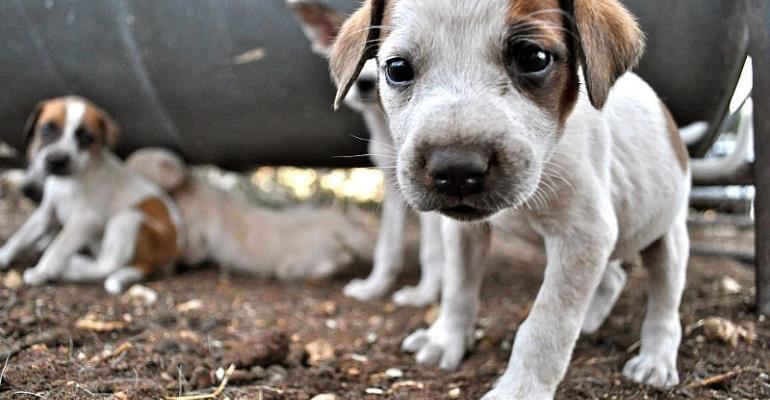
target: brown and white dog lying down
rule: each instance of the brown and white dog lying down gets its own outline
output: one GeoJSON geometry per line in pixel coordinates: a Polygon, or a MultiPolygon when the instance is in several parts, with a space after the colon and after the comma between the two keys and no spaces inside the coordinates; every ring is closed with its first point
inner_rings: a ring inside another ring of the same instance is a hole
{"type": "Polygon", "coordinates": [[[132,154],[127,161],[128,166],[153,181],[169,193],[179,208],[185,227],[186,246],[182,250],[184,263],[194,265],[206,261],[212,261],[233,272],[277,278],[284,280],[307,278],[313,279],[324,278],[349,269],[354,265],[371,263],[374,240],[373,233],[367,226],[353,222],[348,216],[333,210],[273,210],[256,207],[240,196],[220,189],[193,173],[177,155],[165,149],[143,149],[132,154]]]}
{"type": "Polygon", "coordinates": [[[54,235],[36,266],[23,272],[24,282],[30,285],[38,285],[47,281],[60,280],[78,282],[103,280],[105,289],[110,293],[118,293],[128,285],[152,275],[167,272],[175,267],[182,244],[180,219],[176,208],[165,192],[139,174],[127,169],[111,150],[117,140],[118,126],[107,113],[86,99],[72,96],[51,99],[39,103],[31,115],[24,130],[28,140],[28,176],[44,182],[43,196],[39,206],[20,229],[0,249],[0,268],[5,268],[22,252],[32,247],[40,240],[54,235]],[[87,249],[94,255],[88,256],[80,253],[87,249]]]}
{"type": "Polygon", "coordinates": [[[331,70],[338,87],[336,106],[341,103],[368,59],[376,58],[380,96],[397,153],[396,172],[400,189],[409,204],[418,211],[437,211],[450,218],[442,219],[444,265],[439,316],[429,329],[419,330],[405,339],[402,349],[415,353],[418,362],[456,369],[472,344],[485,259],[491,234],[527,226],[543,240],[547,263],[544,280],[528,318],[518,329],[507,369],[484,400],[551,399],[565,374],[572,352],[607,267],[635,257],[639,252],[649,273],[647,312],[642,327],[640,353],[627,362],[622,372],[626,378],[663,389],[679,383],[676,362],[681,330],[678,311],[685,280],[689,248],[686,219],[690,177],[687,152],[669,112],[646,82],[629,71],[643,54],[643,36],[633,16],[616,0],[367,0],[342,26],[330,55],[331,70]]]}

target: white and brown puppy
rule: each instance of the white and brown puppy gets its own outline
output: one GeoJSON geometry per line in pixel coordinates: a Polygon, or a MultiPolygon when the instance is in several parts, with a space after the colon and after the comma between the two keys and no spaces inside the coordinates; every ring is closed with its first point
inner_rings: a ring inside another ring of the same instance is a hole
{"type": "Polygon", "coordinates": [[[543,238],[548,259],[544,280],[528,318],[518,329],[508,368],[486,399],[551,399],[566,370],[578,335],[606,267],[640,254],[649,272],[649,295],[639,354],[626,363],[623,373],[630,379],[662,388],[678,384],[676,362],[681,333],[678,310],[684,285],[689,246],[685,222],[690,178],[686,149],[666,108],[645,81],[627,71],[635,65],[643,50],[643,37],[632,15],[616,0],[369,0],[344,23],[331,54],[331,70],[339,89],[335,104],[340,105],[368,58],[377,58],[380,96],[398,152],[397,173],[399,186],[409,204],[419,211],[437,211],[451,218],[442,223],[446,261],[442,282],[442,301],[439,317],[430,328],[409,335],[402,347],[416,353],[417,360],[450,369],[458,367],[470,343],[478,311],[483,262],[492,229],[528,225],[543,238]]]}
{"type": "Polygon", "coordinates": [[[239,273],[284,279],[325,278],[348,269],[354,265],[371,262],[374,238],[367,226],[354,223],[348,216],[333,210],[271,210],[254,206],[241,196],[217,188],[204,178],[193,173],[177,155],[165,149],[142,149],[132,154],[127,161],[128,167],[144,175],[169,193],[179,208],[185,228],[186,245],[182,250],[183,259],[189,266],[212,260],[223,268],[239,273]]]}
{"type": "MultiPolygon", "coordinates": [[[[381,297],[390,289],[404,266],[404,255],[407,206],[403,197],[396,189],[395,163],[396,153],[390,133],[386,117],[380,103],[377,87],[377,66],[373,59],[365,64],[344,100],[349,107],[362,114],[370,135],[368,150],[373,163],[382,170],[385,180],[385,194],[382,207],[382,215],[372,271],[366,279],[357,279],[349,283],[344,290],[345,295],[364,301],[381,297]]],[[[420,213],[420,253],[421,277],[418,285],[403,288],[393,293],[393,301],[400,305],[423,306],[436,302],[439,295],[443,253],[441,235],[441,216],[436,213],[420,213]]],[[[315,52],[326,58],[331,54],[332,45],[346,16],[340,12],[315,1],[301,0],[287,0],[288,4],[297,17],[315,52]]]]}
{"type": "Polygon", "coordinates": [[[105,289],[111,293],[118,293],[129,284],[172,268],[177,260],[181,246],[180,221],[176,208],[163,191],[143,177],[127,168],[111,150],[117,139],[118,127],[106,112],[85,99],[73,96],[51,99],[38,104],[24,129],[29,138],[29,160],[28,173],[45,181],[42,200],[38,208],[0,250],[0,267],[6,268],[18,254],[52,231],[56,233],[55,239],[50,243],[36,266],[25,271],[24,280],[27,284],[38,285],[50,280],[85,281],[104,281],[105,289]],[[95,258],[79,254],[82,249],[90,249],[95,258]]]}

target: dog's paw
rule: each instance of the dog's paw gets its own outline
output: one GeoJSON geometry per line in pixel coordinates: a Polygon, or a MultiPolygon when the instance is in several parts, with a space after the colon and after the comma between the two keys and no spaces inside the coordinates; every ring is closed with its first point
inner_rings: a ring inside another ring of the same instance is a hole
{"type": "Polygon", "coordinates": [[[553,400],[553,395],[546,392],[538,391],[533,391],[519,390],[511,387],[507,387],[499,385],[485,395],[481,400],[553,400]]]}
{"type": "Polygon", "coordinates": [[[394,303],[400,306],[424,307],[433,303],[438,300],[440,289],[436,288],[428,287],[424,285],[419,285],[417,286],[407,286],[395,292],[393,298],[394,303]]]}
{"type": "Polygon", "coordinates": [[[41,285],[50,279],[50,276],[41,268],[36,267],[34,268],[30,268],[25,270],[23,274],[23,279],[24,283],[30,286],[37,286],[41,285]]]}
{"type": "Polygon", "coordinates": [[[665,357],[640,354],[626,363],[623,370],[623,374],[626,378],[634,381],[638,383],[649,385],[659,389],[665,389],[677,385],[679,381],[678,373],[674,362],[665,359],[665,357]]]}
{"type": "Polygon", "coordinates": [[[419,329],[407,337],[402,344],[402,351],[415,354],[416,361],[421,364],[434,365],[445,370],[454,370],[459,367],[466,352],[472,347],[473,341],[472,335],[468,329],[459,328],[455,325],[446,324],[438,320],[428,329],[419,329]]]}
{"type": "Polygon", "coordinates": [[[370,301],[382,297],[390,287],[390,282],[387,282],[375,279],[354,279],[345,286],[344,291],[344,296],[356,299],[360,301],[370,301]]]}

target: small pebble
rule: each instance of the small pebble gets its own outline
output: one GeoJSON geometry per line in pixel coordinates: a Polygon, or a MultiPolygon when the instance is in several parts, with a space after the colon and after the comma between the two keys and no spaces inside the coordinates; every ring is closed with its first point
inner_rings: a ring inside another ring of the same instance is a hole
{"type": "Polygon", "coordinates": [[[336,400],[340,399],[334,394],[326,393],[324,394],[320,394],[315,396],[310,400],[336,400]]]}
{"type": "Polygon", "coordinates": [[[132,286],[125,294],[123,297],[123,301],[136,301],[140,303],[145,306],[149,306],[153,305],[157,302],[158,298],[158,293],[154,290],[148,287],[141,285],[137,284],[132,286]]]}
{"type": "Polygon", "coordinates": [[[390,379],[397,379],[401,378],[405,375],[404,374],[402,370],[397,368],[390,368],[385,371],[386,378],[387,377],[390,379]]]}
{"type": "Polygon", "coordinates": [[[724,276],[721,280],[721,287],[725,294],[739,294],[742,290],[742,286],[736,280],[729,276],[724,276]]]}
{"type": "Polygon", "coordinates": [[[9,289],[13,290],[17,289],[21,287],[23,283],[21,275],[15,270],[11,270],[3,277],[2,282],[3,286],[9,289]]]}
{"type": "Polygon", "coordinates": [[[461,393],[461,389],[459,388],[454,388],[450,390],[449,389],[448,396],[451,398],[456,399],[460,397],[461,393]]]}
{"type": "Polygon", "coordinates": [[[268,367],[266,372],[267,372],[270,382],[274,384],[279,383],[284,380],[285,380],[288,375],[287,369],[279,365],[275,364],[268,367]]]}
{"type": "Polygon", "coordinates": [[[315,366],[319,364],[334,358],[334,348],[330,343],[323,340],[315,340],[305,345],[305,350],[308,355],[308,364],[315,366]]]}
{"type": "Polygon", "coordinates": [[[366,394],[377,395],[384,395],[384,390],[379,388],[367,388],[365,391],[366,394]]]}
{"type": "Polygon", "coordinates": [[[185,313],[191,311],[203,308],[203,304],[202,300],[198,299],[193,299],[186,302],[177,305],[176,310],[181,313],[185,313]]]}

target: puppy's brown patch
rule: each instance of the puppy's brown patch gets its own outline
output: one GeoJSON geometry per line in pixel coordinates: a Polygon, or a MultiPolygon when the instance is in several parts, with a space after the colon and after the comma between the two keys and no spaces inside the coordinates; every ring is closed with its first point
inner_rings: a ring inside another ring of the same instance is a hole
{"type": "Polygon", "coordinates": [[[134,258],[130,265],[134,266],[147,276],[157,272],[177,260],[180,251],[177,242],[178,233],[167,207],[159,197],[148,197],[136,206],[145,216],[145,220],[141,225],[136,240],[134,258]]]}
{"type": "Polygon", "coordinates": [[[25,126],[25,134],[28,138],[27,157],[30,161],[35,158],[42,148],[47,144],[56,140],[61,135],[61,131],[66,121],[66,98],[58,98],[39,103],[29,118],[25,126]],[[56,127],[54,135],[44,139],[40,131],[48,124],[56,127]]]}
{"type": "Polygon", "coordinates": [[[105,111],[89,101],[84,99],[79,99],[86,104],[86,108],[85,113],[81,122],[81,126],[94,136],[94,142],[91,148],[94,152],[103,147],[115,148],[119,129],[117,125],[105,111]]]}
{"type": "Polygon", "coordinates": [[[618,78],[627,71],[635,66],[643,53],[644,45],[644,36],[631,13],[617,0],[571,0],[574,22],[574,30],[579,39],[578,51],[583,67],[588,94],[593,106],[600,110],[605,103],[611,87],[618,78]]]}
{"type": "Polygon", "coordinates": [[[660,105],[665,118],[670,141],[676,157],[683,171],[687,170],[689,159],[689,155],[685,144],[681,137],[678,127],[669,110],[661,100],[660,105]]]}
{"type": "Polygon", "coordinates": [[[376,56],[378,49],[386,6],[386,0],[368,0],[343,24],[330,56],[330,66],[332,74],[338,89],[334,108],[338,108],[368,59],[376,56]]]}
{"type": "Polygon", "coordinates": [[[537,82],[529,82],[512,77],[513,81],[526,96],[556,118],[562,127],[577,101],[579,90],[579,80],[577,74],[578,61],[573,51],[573,39],[570,35],[571,25],[565,12],[557,0],[534,1],[530,0],[510,0],[508,13],[509,29],[507,47],[518,41],[537,45],[553,54],[554,60],[553,69],[548,76],[537,82]]]}

